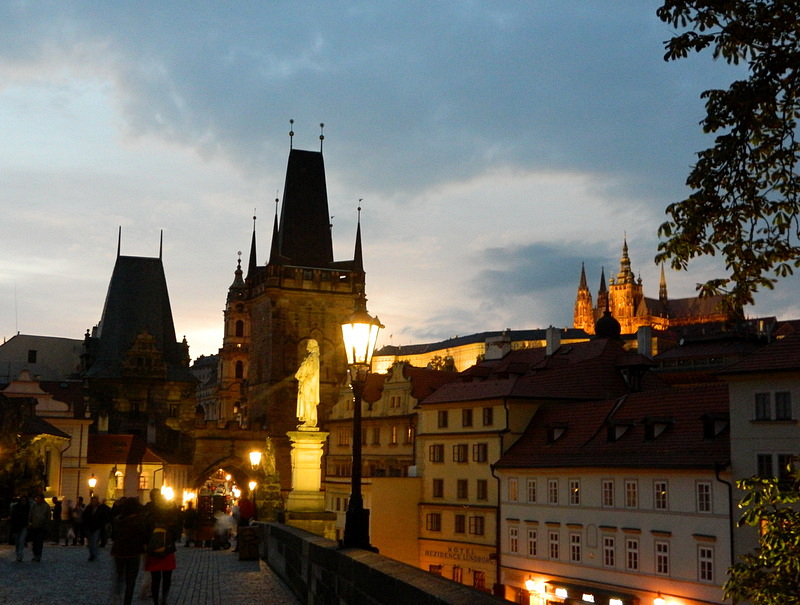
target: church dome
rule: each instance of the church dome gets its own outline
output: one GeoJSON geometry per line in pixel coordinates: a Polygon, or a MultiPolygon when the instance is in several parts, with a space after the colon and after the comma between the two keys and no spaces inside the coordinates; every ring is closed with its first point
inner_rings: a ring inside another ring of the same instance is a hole
{"type": "Polygon", "coordinates": [[[621,334],[621,327],[619,322],[614,318],[609,310],[605,310],[602,317],[597,320],[595,324],[595,335],[599,338],[610,338],[619,339],[621,334]]]}

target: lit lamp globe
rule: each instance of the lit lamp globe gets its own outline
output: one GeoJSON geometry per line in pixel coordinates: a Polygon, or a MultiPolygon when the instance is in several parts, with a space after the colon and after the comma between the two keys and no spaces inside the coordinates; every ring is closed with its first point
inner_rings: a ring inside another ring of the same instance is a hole
{"type": "Polygon", "coordinates": [[[96,486],[97,482],[97,480],[93,473],[90,478],[89,478],[87,482],[90,489],[90,498],[93,497],[94,490],[96,486]]]}
{"type": "Polygon", "coordinates": [[[250,481],[248,485],[252,493],[256,488],[257,486],[257,482],[253,481],[250,481]]]}
{"type": "Polygon", "coordinates": [[[249,455],[251,466],[254,469],[258,468],[261,462],[262,454],[260,451],[250,451],[249,455]]]}
{"type": "Polygon", "coordinates": [[[366,298],[362,292],[356,300],[356,308],[354,312],[341,326],[348,367],[350,371],[351,382],[362,382],[366,380],[366,376],[370,368],[372,358],[380,329],[384,327],[377,317],[370,316],[366,309],[366,298]]]}

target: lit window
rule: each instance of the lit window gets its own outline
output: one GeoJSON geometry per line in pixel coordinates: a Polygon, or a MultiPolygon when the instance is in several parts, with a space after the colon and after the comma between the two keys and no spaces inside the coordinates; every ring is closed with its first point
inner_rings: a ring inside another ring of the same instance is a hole
{"type": "Polygon", "coordinates": [[[569,484],[569,505],[580,505],[580,481],[577,479],[570,479],[569,484]]]}
{"type": "Polygon", "coordinates": [[[654,492],[654,508],[657,510],[668,510],[668,486],[667,481],[658,480],[654,482],[653,486],[654,492]]]}
{"type": "Polygon", "coordinates": [[[391,426],[390,435],[390,444],[395,445],[398,443],[398,427],[396,426],[391,426]]]}

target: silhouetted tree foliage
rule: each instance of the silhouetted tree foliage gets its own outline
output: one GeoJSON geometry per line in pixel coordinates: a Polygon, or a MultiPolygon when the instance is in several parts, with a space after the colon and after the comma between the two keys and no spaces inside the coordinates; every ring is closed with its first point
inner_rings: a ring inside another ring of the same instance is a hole
{"type": "Polygon", "coordinates": [[[797,172],[798,164],[797,120],[800,109],[798,89],[800,1],[794,0],[665,0],[656,15],[664,22],[682,31],[666,42],[665,61],[675,60],[710,48],[714,58],[747,68],[745,79],[732,82],[728,89],[707,90],[700,95],[706,100],[706,117],[700,122],[705,133],[716,133],[714,145],[698,154],[698,160],[686,180],[692,191],[687,199],[667,206],[668,220],[659,227],[660,242],[656,262],[668,262],[675,269],[686,269],[689,261],[696,256],[722,254],[728,276],[697,285],[701,295],[726,294],[727,309],[739,315],[760,288],[772,289],[777,281],[792,274],[800,264],[799,221],[800,176],[797,172]]]}
{"type": "Polygon", "coordinates": [[[754,605],[800,605],[800,502],[800,474],[795,470],[781,479],[755,477],[737,482],[737,486],[747,492],[738,506],[746,509],[739,524],[760,527],[759,546],[754,552],[746,554],[729,569],[729,577],[724,586],[725,596],[734,602],[749,601],[754,605]]]}

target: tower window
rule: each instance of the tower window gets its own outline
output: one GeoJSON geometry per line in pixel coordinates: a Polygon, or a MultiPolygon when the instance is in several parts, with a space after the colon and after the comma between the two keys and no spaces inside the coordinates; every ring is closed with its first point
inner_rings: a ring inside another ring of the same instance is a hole
{"type": "Polygon", "coordinates": [[[235,336],[238,337],[243,337],[244,335],[244,322],[241,320],[237,320],[235,324],[235,336]]]}

